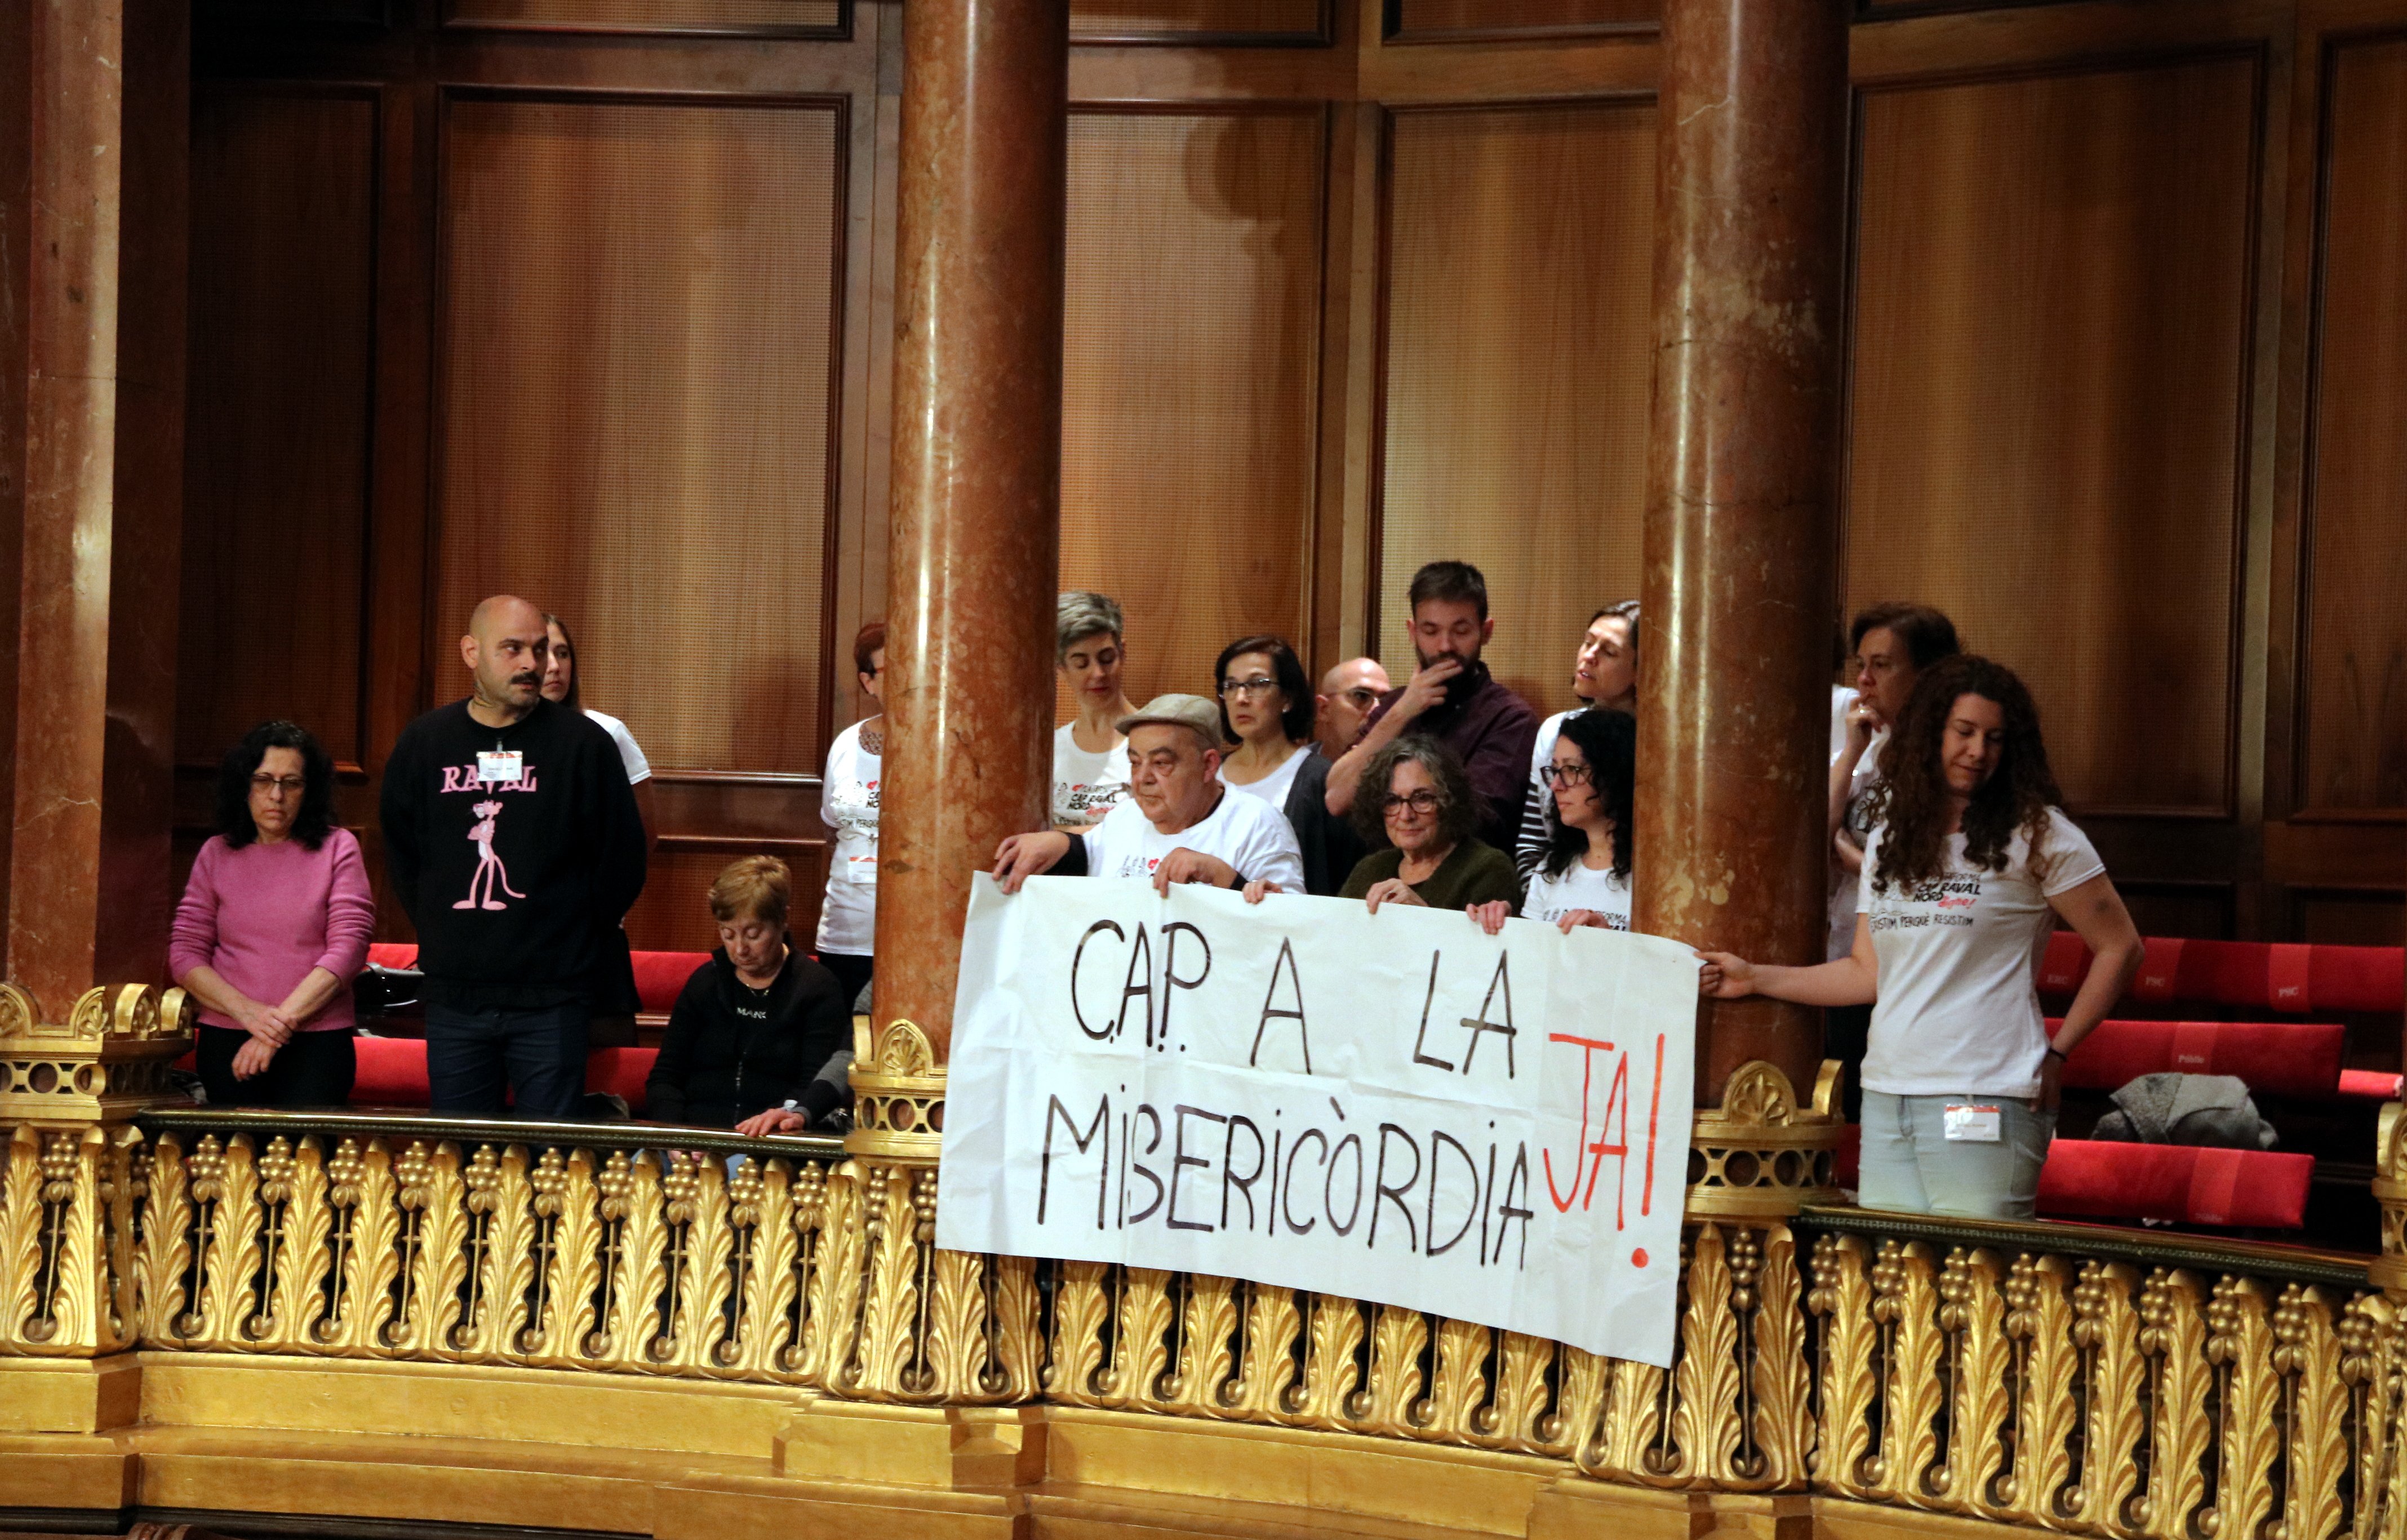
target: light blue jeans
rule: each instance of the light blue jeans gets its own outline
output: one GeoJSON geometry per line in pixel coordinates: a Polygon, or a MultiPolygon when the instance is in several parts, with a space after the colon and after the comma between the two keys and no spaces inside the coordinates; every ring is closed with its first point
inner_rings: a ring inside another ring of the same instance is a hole
{"type": "Polygon", "coordinates": [[[1964,1094],[1907,1096],[1867,1091],[1862,1095],[1859,1205],[1865,1208],[1974,1218],[2026,1219],[2032,1217],[2039,1176],[2055,1129],[2056,1114],[2034,1112],[2024,1099],[1964,1094]],[[1944,1107],[1967,1102],[2000,1107],[2001,1138],[1995,1142],[1946,1140],[1944,1131],[1944,1107]]]}

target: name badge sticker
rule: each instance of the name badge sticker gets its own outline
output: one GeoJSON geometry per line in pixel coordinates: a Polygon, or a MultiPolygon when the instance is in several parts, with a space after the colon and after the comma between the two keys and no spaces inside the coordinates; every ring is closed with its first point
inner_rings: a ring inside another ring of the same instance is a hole
{"type": "Polygon", "coordinates": [[[2001,1115],[1999,1107],[1993,1105],[1970,1105],[1949,1104],[1944,1107],[1944,1136],[1948,1141],[1996,1143],[2001,1140],[2001,1115]]]}
{"type": "Polygon", "coordinates": [[[856,885],[875,887],[877,883],[877,856],[873,855],[851,855],[846,858],[847,880],[856,885]]]}
{"type": "Polygon", "coordinates": [[[515,782],[522,778],[523,751],[478,751],[477,758],[479,780],[490,785],[515,782]]]}

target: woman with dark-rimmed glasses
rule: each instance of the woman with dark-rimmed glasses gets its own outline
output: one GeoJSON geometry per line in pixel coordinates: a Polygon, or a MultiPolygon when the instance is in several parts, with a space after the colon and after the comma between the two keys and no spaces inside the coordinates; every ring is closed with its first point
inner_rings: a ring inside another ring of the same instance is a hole
{"type": "MultiPolygon", "coordinates": [[[[1518,910],[1520,889],[1509,857],[1474,836],[1480,807],[1462,763],[1447,747],[1426,734],[1404,734],[1378,749],[1365,764],[1351,812],[1360,834],[1387,842],[1357,863],[1336,896],[1364,901],[1374,915],[1384,904],[1464,910],[1491,935],[1518,910]]],[[[1245,897],[1252,903],[1279,888],[1260,881],[1247,885],[1245,897]]]]}
{"type": "Polygon", "coordinates": [[[1551,795],[1545,818],[1547,835],[1537,870],[1531,873],[1520,912],[1524,918],[1555,923],[1566,933],[1578,926],[1630,930],[1635,725],[1631,716],[1614,710],[1591,710],[1565,718],[1544,770],[1544,783],[1551,795]]]}
{"type": "Polygon", "coordinates": [[[1301,849],[1307,893],[1333,896],[1364,850],[1346,818],[1329,813],[1325,803],[1330,763],[1311,740],[1317,702],[1300,660],[1286,640],[1267,634],[1243,637],[1224,648],[1214,668],[1224,740],[1234,746],[1222,760],[1218,777],[1232,791],[1260,798],[1281,810],[1293,829],[1301,849]]]}
{"type": "Polygon", "coordinates": [[[375,905],[357,838],[333,821],[333,762],[311,734],[291,721],[271,721],[251,729],[221,762],[217,794],[217,832],[199,851],[174,920],[169,956],[171,976],[200,1003],[197,1065],[210,1105],[289,1107],[341,1106],[349,1100],[356,1071],[351,982],[363,966],[375,922],[375,905]]]}

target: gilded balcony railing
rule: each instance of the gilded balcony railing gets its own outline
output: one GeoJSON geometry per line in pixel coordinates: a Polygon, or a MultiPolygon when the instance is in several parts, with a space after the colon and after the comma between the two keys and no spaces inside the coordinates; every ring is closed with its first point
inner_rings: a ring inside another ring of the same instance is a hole
{"type": "MultiPolygon", "coordinates": [[[[943,1077],[907,1028],[881,1033],[858,1068],[863,1127],[852,1139],[754,1139],[681,1129],[136,1106],[180,1036],[182,1002],[136,991],[90,999],[64,1028],[36,1039],[15,991],[0,991],[7,1156],[0,1177],[0,1358],[106,1356],[132,1348],[491,1365],[805,1387],[833,1398],[924,1405],[1039,1403],[1360,1435],[1557,1461],[1565,1478],[1702,1492],[1784,1492],[2051,1530],[2167,1540],[2371,1540],[2407,1535],[2399,1262],[2099,1227],[1974,1223],[1827,1207],[1828,1083],[1807,1105],[1764,1065],[1736,1076],[1723,1107],[1699,1116],[1683,1251],[1679,1348],[1669,1371],[1354,1297],[1140,1268],[953,1254],[933,1246],[943,1077]]],[[[2397,1108],[2384,1121],[2379,1194],[2407,1201],[2397,1108]]]]}

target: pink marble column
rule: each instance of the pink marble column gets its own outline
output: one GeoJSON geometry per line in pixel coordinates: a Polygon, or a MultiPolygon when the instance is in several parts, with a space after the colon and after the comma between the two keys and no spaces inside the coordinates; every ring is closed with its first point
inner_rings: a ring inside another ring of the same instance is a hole
{"type": "MultiPolygon", "coordinates": [[[[1817,962],[1824,953],[1826,872],[1824,834],[1830,631],[1833,622],[1847,30],[1845,0],[1667,0],[1661,43],[1655,287],[1656,360],[1645,512],[1635,920],[1639,929],[1773,962],[1817,962]]],[[[1770,1060],[1808,1092],[1821,1054],[1818,1011],[1752,999],[1713,1005],[1706,1021],[1697,1098],[1714,1105],[1730,1071],[1751,1059],[1770,1060]]]]}
{"type": "Polygon", "coordinates": [[[183,0],[40,0],[0,25],[0,199],[9,204],[0,229],[24,236],[0,250],[0,364],[10,376],[0,403],[11,419],[0,434],[0,591],[18,601],[0,655],[0,726],[14,742],[13,763],[1,799],[9,806],[6,974],[55,1015],[94,983],[164,982],[169,891],[175,663],[182,475],[189,22],[183,0]]]}
{"type": "Polygon", "coordinates": [[[887,706],[890,728],[882,793],[876,1021],[913,1020],[944,1055],[949,1043],[961,928],[971,873],[988,864],[1002,837],[1047,823],[1060,492],[1068,12],[1060,0],[906,0],[901,134],[887,706]]]}

